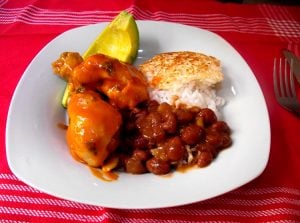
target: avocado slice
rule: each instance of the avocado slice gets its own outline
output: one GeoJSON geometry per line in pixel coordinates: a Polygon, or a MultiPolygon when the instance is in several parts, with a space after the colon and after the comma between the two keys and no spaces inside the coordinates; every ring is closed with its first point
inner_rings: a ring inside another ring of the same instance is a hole
{"type": "Polygon", "coordinates": [[[67,106],[69,98],[71,92],[71,88],[70,83],[66,83],[68,84],[66,85],[64,93],[61,101],[61,105],[65,108],[67,108],[67,106]]]}

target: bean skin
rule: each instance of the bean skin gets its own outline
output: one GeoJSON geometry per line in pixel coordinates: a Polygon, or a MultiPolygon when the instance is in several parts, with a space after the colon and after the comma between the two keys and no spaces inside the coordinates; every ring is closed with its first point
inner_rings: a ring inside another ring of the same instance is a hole
{"type": "Polygon", "coordinates": [[[150,141],[156,142],[157,143],[163,141],[165,137],[165,132],[162,127],[161,125],[162,119],[161,115],[157,112],[150,112],[149,114],[144,117],[137,119],[136,124],[141,134],[150,141]]]}
{"type": "Polygon", "coordinates": [[[147,170],[145,166],[142,161],[135,158],[136,157],[132,157],[126,160],[125,161],[125,171],[129,173],[136,174],[141,174],[147,172],[147,170]]]}
{"type": "Polygon", "coordinates": [[[205,140],[205,142],[216,148],[220,148],[222,144],[222,140],[219,134],[207,134],[205,140]]]}
{"type": "Polygon", "coordinates": [[[231,131],[229,127],[226,122],[222,121],[218,121],[214,123],[213,123],[211,127],[210,126],[210,131],[216,132],[219,133],[223,133],[230,134],[231,131]]]}
{"type": "Polygon", "coordinates": [[[206,152],[211,152],[214,158],[217,156],[218,152],[218,150],[216,149],[217,148],[208,143],[204,142],[200,143],[195,146],[195,149],[199,151],[199,152],[208,151],[206,152]]]}
{"type": "Polygon", "coordinates": [[[164,102],[162,103],[157,107],[157,111],[160,113],[168,112],[172,112],[173,108],[172,110],[172,106],[167,103],[164,102]]]}
{"type": "Polygon", "coordinates": [[[148,110],[149,112],[154,111],[156,111],[159,105],[160,104],[156,101],[152,100],[153,101],[149,101],[147,105],[148,110]]]}
{"type": "Polygon", "coordinates": [[[133,155],[132,156],[136,159],[142,161],[146,161],[148,160],[150,156],[150,152],[147,150],[136,149],[133,151],[133,155]]]}
{"type": "Polygon", "coordinates": [[[209,144],[213,146],[217,149],[221,149],[229,147],[232,143],[231,137],[227,134],[208,134],[206,137],[205,141],[209,144]]]}
{"type": "Polygon", "coordinates": [[[199,113],[201,109],[198,107],[194,106],[190,108],[189,111],[190,111],[195,114],[199,113]]]}
{"type": "Polygon", "coordinates": [[[186,151],[184,146],[180,138],[181,137],[176,136],[176,137],[171,138],[167,140],[163,147],[165,149],[167,156],[170,161],[177,161],[181,160],[184,156],[186,151]]]}
{"type": "Polygon", "coordinates": [[[227,134],[222,134],[221,137],[221,143],[220,147],[221,149],[226,148],[230,146],[231,146],[232,142],[232,141],[231,137],[227,134]]]}
{"type": "Polygon", "coordinates": [[[175,133],[177,129],[177,125],[176,116],[171,112],[166,112],[162,114],[161,113],[163,121],[162,126],[162,127],[166,132],[171,134],[175,133]]]}
{"type": "Polygon", "coordinates": [[[139,135],[133,139],[132,143],[133,148],[138,149],[147,149],[149,143],[148,139],[147,139],[144,137],[140,135],[139,135]]]}
{"type": "Polygon", "coordinates": [[[213,160],[213,156],[211,152],[205,151],[201,152],[200,153],[198,156],[198,158],[197,165],[200,167],[205,167],[209,165],[212,161],[213,160]]]}
{"type": "Polygon", "coordinates": [[[161,103],[157,108],[157,112],[161,115],[162,121],[161,125],[164,130],[168,133],[170,133],[172,134],[176,132],[177,126],[177,122],[176,117],[172,110],[172,106],[166,103],[161,103]]]}
{"type": "Polygon", "coordinates": [[[161,175],[169,173],[171,168],[170,169],[170,164],[168,162],[160,160],[156,158],[152,158],[146,162],[146,166],[148,171],[152,173],[157,175],[161,175]]]}
{"type": "Polygon", "coordinates": [[[217,118],[215,114],[211,109],[207,108],[202,108],[204,109],[201,109],[197,115],[199,117],[203,119],[204,125],[206,127],[210,126],[211,125],[218,120],[217,119],[217,118]]]}
{"type": "Polygon", "coordinates": [[[181,130],[181,138],[183,142],[189,145],[193,145],[198,143],[199,142],[203,139],[205,134],[205,130],[201,127],[195,124],[191,124],[181,130]]]}
{"type": "Polygon", "coordinates": [[[194,115],[193,112],[189,111],[190,110],[181,109],[177,109],[176,111],[176,115],[178,123],[181,124],[185,124],[190,122],[194,119],[194,115]]]}

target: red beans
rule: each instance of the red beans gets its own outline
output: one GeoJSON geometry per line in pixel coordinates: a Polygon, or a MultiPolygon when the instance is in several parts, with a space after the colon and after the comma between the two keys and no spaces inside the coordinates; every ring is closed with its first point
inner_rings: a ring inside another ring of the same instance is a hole
{"type": "Polygon", "coordinates": [[[136,157],[132,157],[126,160],[125,161],[125,168],[126,172],[134,174],[141,174],[147,172],[147,170],[145,166],[142,161],[135,158],[136,157]]]}
{"type": "Polygon", "coordinates": [[[197,107],[187,108],[182,107],[175,108],[166,103],[159,104],[155,101],[151,101],[131,111],[124,112],[124,126],[125,132],[120,132],[122,139],[117,150],[121,157],[128,157],[120,164],[127,173],[139,174],[147,172],[160,175],[169,173],[173,168],[195,165],[199,167],[204,167],[210,164],[222,149],[229,147],[232,143],[230,135],[231,131],[226,122],[217,120],[217,117],[211,109],[207,108],[201,109],[197,107]]]}
{"type": "Polygon", "coordinates": [[[213,123],[211,127],[210,128],[211,131],[221,133],[230,134],[231,131],[229,127],[226,122],[222,121],[218,121],[214,123],[213,123]]]}
{"type": "Polygon", "coordinates": [[[163,102],[165,103],[161,103],[157,108],[157,110],[159,113],[172,112],[173,109],[172,106],[167,103],[163,102]]]}
{"type": "Polygon", "coordinates": [[[149,101],[147,105],[148,111],[156,111],[159,105],[160,104],[156,101],[152,100],[153,101],[149,101]]]}
{"type": "Polygon", "coordinates": [[[230,136],[226,134],[222,134],[221,137],[221,144],[220,142],[221,146],[220,144],[221,149],[229,147],[232,143],[231,137],[230,136]]]}
{"type": "Polygon", "coordinates": [[[200,152],[200,154],[198,156],[197,165],[200,167],[204,167],[208,165],[212,162],[213,158],[213,156],[211,152],[207,151],[202,151],[204,152],[200,152]]]}
{"type": "Polygon", "coordinates": [[[192,124],[185,127],[181,130],[181,137],[182,141],[189,145],[193,145],[196,144],[202,140],[204,136],[205,132],[203,128],[195,124],[192,124]]]}
{"type": "Polygon", "coordinates": [[[141,135],[139,135],[133,139],[132,142],[132,147],[136,149],[147,149],[149,141],[147,140],[149,139],[147,139],[141,135]]]}
{"type": "Polygon", "coordinates": [[[163,121],[162,124],[162,128],[168,133],[172,134],[176,132],[177,128],[177,123],[176,116],[171,112],[164,112],[162,115],[161,113],[163,121]]]}
{"type": "Polygon", "coordinates": [[[148,160],[150,156],[150,152],[148,150],[144,150],[136,149],[133,151],[133,156],[131,156],[138,160],[143,161],[144,161],[148,160]]]}
{"type": "Polygon", "coordinates": [[[231,145],[232,141],[229,135],[227,134],[218,134],[214,133],[212,134],[208,134],[206,137],[205,141],[212,146],[218,149],[221,149],[229,147],[231,145]]]}
{"type": "Polygon", "coordinates": [[[177,161],[183,158],[184,155],[186,150],[185,151],[184,145],[180,138],[181,137],[176,136],[176,137],[171,138],[167,140],[163,146],[164,150],[165,149],[167,156],[170,161],[177,161]]]}
{"type": "Polygon", "coordinates": [[[140,132],[145,138],[155,142],[161,142],[165,137],[165,132],[161,124],[162,120],[161,115],[157,112],[152,112],[147,115],[142,117],[137,120],[137,126],[140,132]]]}
{"type": "Polygon", "coordinates": [[[210,144],[203,142],[204,143],[197,144],[195,148],[197,151],[201,152],[205,151],[209,152],[214,156],[212,157],[216,157],[218,152],[217,148],[213,146],[210,144]]]}
{"type": "Polygon", "coordinates": [[[156,158],[152,158],[146,162],[146,166],[148,171],[155,174],[160,175],[166,174],[169,173],[171,168],[169,163],[156,158]]]}
{"type": "Polygon", "coordinates": [[[190,111],[185,109],[179,109],[175,111],[176,115],[179,125],[180,124],[185,124],[190,122],[194,119],[194,115],[193,112],[190,111]]]}
{"type": "Polygon", "coordinates": [[[216,134],[207,134],[205,140],[205,142],[216,148],[219,148],[220,147],[222,143],[222,139],[221,139],[220,135],[216,134]]]}
{"type": "Polygon", "coordinates": [[[207,108],[202,108],[204,109],[201,109],[197,115],[197,116],[202,118],[205,126],[206,126],[206,127],[211,125],[212,124],[217,121],[217,117],[213,111],[211,109],[207,108]]]}

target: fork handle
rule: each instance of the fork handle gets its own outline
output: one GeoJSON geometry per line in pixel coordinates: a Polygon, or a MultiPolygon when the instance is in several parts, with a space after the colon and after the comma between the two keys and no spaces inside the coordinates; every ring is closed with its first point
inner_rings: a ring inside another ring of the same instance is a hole
{"type": "Polygon", "coordinates": [[[295,114],[300,117],[300,107],[297,107],[292,110],[291,111],[295,114]]]}

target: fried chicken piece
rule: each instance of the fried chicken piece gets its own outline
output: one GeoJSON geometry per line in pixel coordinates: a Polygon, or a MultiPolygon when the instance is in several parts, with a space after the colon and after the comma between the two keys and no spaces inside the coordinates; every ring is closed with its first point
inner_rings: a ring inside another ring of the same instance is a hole
{"type": "Polygon", "coordinates": [[[138,104],[149,99],[146,80],[143,74],[135,67],[129,64],[123,63],[118,60],[102,54],[98,54],[88,57],[83,61],[81,57],[78,53],[74,53],[68,52],[61,55],[59,59],[52,64],[54,72],[59,76],[67,80],[75,90],[83,86],[94,90],[96,89],[107,96],[110,102],[111,103],[122,109],[127,108],[132,109],[138,104]]]}
{"type": "Polygon", "coordinates": [[[67,141],[71,154],[75,159],[92,167],[101,167],[104,163],[105,159],[115,150],[118,145],[119,138],[118,134],[122,121],[121,115],[113,106],[102,100],[98,93],[91,91],[85,91],[83,92],[73,94],[68,105],[68,113],[70,120],[66,135],[67,141]]]}
{"type": "Polygon", "coordinates": [[[58,59],[52,63],[52,66],[53,72],[67,81],[68,81],[71,75],[72,75],[73,69],[81,63],[83,62],[83,59],[79,53],[75,52],[63,52],[58,59]]]}
{"type": "Polygon", "coordinates": [[[147,84],[146,80],[141,72],[133,66],[128,64],[123,63],[116,59],[106,56],[102,54],[97,54],[87,58],[85,61],[78,66],[75,67],[72,73],[72,81],[76,87],[77,84],[83,85],[85,84],[90,85],[94,85],[97,89],[108,97],[111,103],[122,109],[127,108],[131,109],[135,107],[138,103],[145,101],[149,99],[147,88],[147,84]]]}

